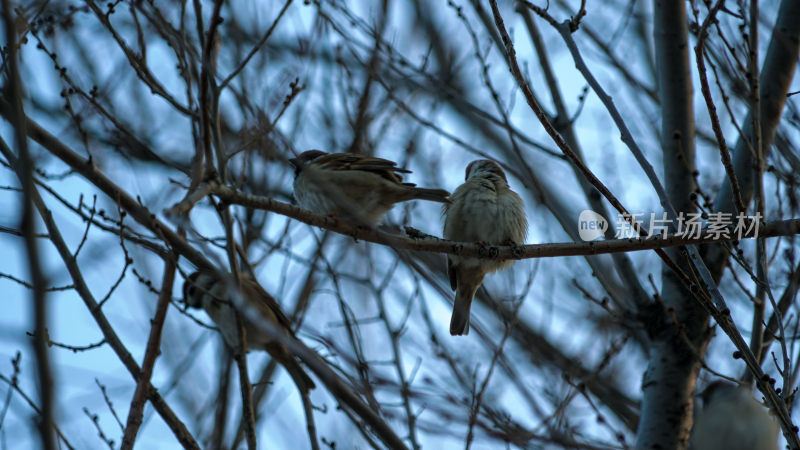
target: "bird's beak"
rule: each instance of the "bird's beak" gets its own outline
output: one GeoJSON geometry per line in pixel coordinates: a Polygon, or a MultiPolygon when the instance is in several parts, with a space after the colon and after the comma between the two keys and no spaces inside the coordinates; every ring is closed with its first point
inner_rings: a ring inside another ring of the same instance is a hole
{"type": "Polygon", "coordinates": [[[289,158],[288,160],[292,165],[295,169],[299,169],[301,166],[301,164],[298,158],[289,158]]]}

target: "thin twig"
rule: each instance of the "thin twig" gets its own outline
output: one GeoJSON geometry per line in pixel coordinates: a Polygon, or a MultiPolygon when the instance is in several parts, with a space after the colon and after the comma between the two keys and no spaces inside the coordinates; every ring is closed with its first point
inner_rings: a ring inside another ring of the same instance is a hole
{"type": "Polygon", "coordinates": [[[741,194],[739,183],[731,159],[730,154],[719,120],[710,90],[704,60],[704,48],[708,35],[708,29],[716,19],[716,15],[720,9],[724,4],[724,0],[718,0],[716,4],[710,9],[698,32],[698,39],[695,48],[695,53],[701,87],[701,91],[709,113],[713,131],[717,140],[721,159],[733,192],[737,212],[744,213],[746,210],[741,194]]]}
{"type": "Polygon", "coordinates": [[[148,387],[157,356],[160,354],[160,348],[161,336],[168,308],[171,298],[175,276],[176,262],[168,258],[164,263],[164,273],[161,290],[156,307],[155,315],[151,323],[151,327],[142,364],[140,377],[137,383],[136,389],[132,398],[125,429],[120,449],[125,450],[132,449],[142,420],[142,416],[147,395],[148,387]]]}

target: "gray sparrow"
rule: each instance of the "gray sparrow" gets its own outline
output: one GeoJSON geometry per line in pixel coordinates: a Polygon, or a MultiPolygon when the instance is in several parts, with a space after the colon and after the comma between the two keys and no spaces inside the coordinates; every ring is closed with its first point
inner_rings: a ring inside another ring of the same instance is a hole
{"type": "Polygon", "coordinates": [[[408,170],[397,167],[396,163],[385,159],[350,153],[328,153],[318,150],[308,150],[289,160],[295,169],[294,194],[299,206],[314,213],[324,215],[335,214],[355,223],[374,224],[397,203],[410,200],[417,199],[448,203],[449,192],[441,189],[420,188],[411,183],[404,183],[401,174],[412,173],[408,170]]]}
{"type": "Polygon", "coordinates": [[[702,411],[696,416],[688,448],[694,450],[777,450],[779,426],[765,408],[754,399],[748,387],[737,387],[729,383],[717,381],[709,385],[702,394],[703,402],[702,411]]]}
{"type": "MultiPolygon", "coordinates": [[[[238,347],[239,338],[234,305],[232,297],[236,292],[236,287],[228,280],[219,279],[213,272],[193,272],[185,281],[183,287],[183,298],[187,305],[191,307],[204,309],[217,326],[227,345],[234,349],[238,347]]],[[[298,362],[285,346],[267,336],[260,328],[249,321],[245,315],[241,315],[246,337],[246,350],[258,349],[267,351],[274,359],[285,367],[299,389],[304,392],[314,388],[315,384],[303,370],[298,362]]],[[[280,329],[288,339],[296,339],[292,331],[290,322],[282,312],[274,298],[270,295],[251,277],[242,274],[241,283],[240,298],[256,310],[263,319],[280,329]]]]}
{"type": "MultiPolygon", "coordinates": [[[[510,189],[504,172],[497,162],[490,160],[477,160],[470,163],[466,169],[465,182],[451,195],[452,203],[443,205],[444,224],[443,237],[450,240],[466,242],[477,242],[485,244],[523,244],[527,234],[527,223],[523,202],[519,195],[510,189]]],[[[447,272],[451,287],[456,293],[450,327],[450,335],[466,335],[469,331],[470,307],[474,296],[486,275],[495,271],[509,267],[514,260],[494,260],[452,255],[447,255],[447,272]]]]}

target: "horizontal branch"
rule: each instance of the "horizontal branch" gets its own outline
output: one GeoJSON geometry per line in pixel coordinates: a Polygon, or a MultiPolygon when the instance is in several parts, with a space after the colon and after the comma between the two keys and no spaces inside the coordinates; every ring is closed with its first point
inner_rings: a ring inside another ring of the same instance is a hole
{"type": "MultiPolygon", "coordinates": [[[[491,259],[521,259],[604,254],[648,250],[692,244],[729,241],[706,233],[698,238],[693,238],[671,234],[666,237],[657,236],[646,238],[631,238],[584,242],[573,242],[519,245],[483,245],[475,243],[459,242],[442,239],[419,232],[411,228],[407,228],[408,237],[390,233],[373,228],[355,225],[335,217],[317,215],[287,203],[264,197],[242,193],[228,187],[216,184],[211,187],[210,192],[224,202],[277,213],[310,225],[326,229],[361,240],[409,250],[453,254],[464,256],[491,259]]],[[[800,219],[790,219],[771,222],[759,228],[757,237],[762,238],[800,234],[800,219]]],[[[753,238],[752,232],[744,237],[753,238]]]]}

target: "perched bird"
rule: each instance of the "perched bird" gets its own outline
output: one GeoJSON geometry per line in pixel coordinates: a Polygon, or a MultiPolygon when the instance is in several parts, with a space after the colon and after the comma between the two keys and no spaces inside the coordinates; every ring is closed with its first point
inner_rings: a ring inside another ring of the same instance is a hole
{"type": "Polygon", "coordinates": [[[688,448],[694,450],[776,450],[778,446],[778,425],[763,406],[752,397],[749,387],[737,387],[728,383],[717,381],[708,386],[702,394],[703,402],[702,410],[695,420],[688,448]]]}
{"type": "Polygon", "coordinates": [[[441,189],[420,188],[410,183],[402,183],[402,173],[412,173],[408,170],[396,167],[396,163],[388,160],[351,153],[328,153],[318,150],[308,150],[289,160],[295,168],[294,194],[298,203],[302,208],[321,215],[335,214],[357,223],[375,224],[396,203],[416,199],[448,203],[449,192],[441,189]]]}
{"type": "MultiPolygon", "coordinates": [[[[238,348],[239,337],[234,306],[232,298],[236,288],[232,284],[210,272],[195,272],[188,277],[183,286],[183,299],[190,307],[203,308],[216,324],[228,346],[238,348]]],[[[284,345],[270,338],[242,313],[241,317],[244,324],[247,351],[254,349],[266,350],[273,358],[285,367],[299,389],[304,392],[314,388],[315,384],[284,345]]],[[[278,327],[289,339],[296,339],[292,331],[290,322],[281,311],[276,301],[251,277],[242,274],[241,281],[241,299],[256,310],[264,320],[278,327]]]]}
{"type": "MultiPolygon", "coordinates": [[[[465,183],[458,187],[452,196],[452,204],[446,204],[442,207],[445,218],[443,238],[456,241],[477,242],[485,244],[523,244],[527,234],[527,223],[522,198],[509,188],[504,172],[497,162],[489,160],[477,160],[470,163],[466,169],[465,183]]],[[[447,255],[447,271],[451,286],[456,293],[450,328],[451,335],[464,335],[469,333],[470,306],[475,293],[488,273],[509,267],[513,260],[493,260],[447,255]]]]}

